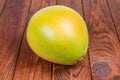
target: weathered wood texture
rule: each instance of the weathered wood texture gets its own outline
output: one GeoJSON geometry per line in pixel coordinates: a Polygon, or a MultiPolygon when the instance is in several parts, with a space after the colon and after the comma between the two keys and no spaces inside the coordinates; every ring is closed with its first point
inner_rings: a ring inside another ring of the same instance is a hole
{"type": "MultiPolygon", "coordinates": [[[[27,43],[26,38],[26,34],[25,32],[24,36],[20,50],[20,52],[18,58],[16,67],[14,76],[14,80],[51,80],[52,72],[51,73],[52,68],[52,64],[51,63],[44,60],[40,58],[32,52],[27,43]]],[[[29,16],[27,22],[27,24],[33,14],[40,9],[47,6],[53,5],[57,2],[54,0],[32,0],[31,7],[30,6],[29,16]]],[[[27,28],[27,25],[26,26],[27,28]]]]}
{"type": "Polygon", "coordinates": [[[116,27],[117,33],[119,37],[119,42],[120,40],[120,0],[115,0],[117,1],[111,0],[107,0],[110,11],[111,14],[113,18],[113,22],[115,27],[116,27]]]}
{"type": "MultiPolygon", "coordinates": [[[[0,80],[12,80],[13,75],[15,66],[16,60],[18,53],[20,45],[22,38],[24,28],[26,23],[25,24],[26,20],[26,16],[27,18],[29,8],[30,2],[29,0],[25,1],[23,0],[7,0],[6,6],[2,7],[0,7],[0,8],[2,11],[0,15],[0,80]],[[18,5],[19,3],[19,7],[18,5]]],[[[1,3],[0,4],[4,5],[5,2],[2,2],[5,0],[0,0],[1,3]]]]}
{"type": "Polygon", "coordinates": [[[0,0],[0,15],[2,13],[5,7],[7,1],[5,0],[0,0]]]}
{"type": "Polygon", "coordinates": [[[120,0],[0,0],[0,80],[120,80],[120,0]],[[31,17],[35,12],[42,8],[47,7],[45,6],[56,5],[54,4],[60,5],[64,5],[72,8],[78,12],[85,20],[88,27],[89,33],[89,49],[87,55],[83,58],[84,59],[75,65],[71,66],[67,66],[55,64],[51,63],[40,58],[36,55],[32,51],[29,47],[26,40],[26,28],[31,17]]]}
{"type": "Polygon", "coordinates": [[[83,0],[83,6],[84,4],[83,9],[84,11],[85,19],[89,28],[89,47],[90,61],[92,72],[92,80],[120,80],[120,43],[118,39],[118,38],[113,21],[112,22],[112,17],[107,4],[106,0],[83,0]]]}

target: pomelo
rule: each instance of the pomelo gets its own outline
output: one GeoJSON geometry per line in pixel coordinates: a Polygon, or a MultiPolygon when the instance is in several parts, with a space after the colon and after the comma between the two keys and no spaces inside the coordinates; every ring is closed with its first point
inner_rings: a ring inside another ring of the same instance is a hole
{"type": "Polygon", "coordinates": [[[66,65],[72,65],[76,63],[85,55],[88,47],[88,33],[86,25],[84,21],[80,15],[74,10],[68,7],[59,5],[55,5],[57,6],[51,6],[41,9],[34,14],[31,18],[28,25],[27,30],[27,39],[28,43],[31,48],[37,55],[46,60],[54,63],[66,65]]]}

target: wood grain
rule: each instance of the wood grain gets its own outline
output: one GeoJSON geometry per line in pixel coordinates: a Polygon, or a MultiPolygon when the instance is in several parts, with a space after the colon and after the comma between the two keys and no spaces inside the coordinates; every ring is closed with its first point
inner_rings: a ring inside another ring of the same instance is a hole
{"type": "Polygon", "coordinates": [[[109,9],[110,9],[110,12],[112,16],[115,28],[116,28],[117,33],[119,37],[119,42],[120,40],[120,0],[115,0],[117,1],[111,0],[107,0],[109,9]]]}
{"type": "Polygon", "coordinates": [[[7,0],[0,0],[0,16],[3,11],[6,5],[7,0]]]}
{"type": "MultiPolygon", "coordinates": [[[[91,80],[90,67],[89,63],[89,59],[88,54],[87,54],[82,61],[81,61],[75,65],[71,66],[66,66],[54,64],[53,67],[53,75],[52,80],[91,80]]],[[[64,5],[70,7],[74,9],[78,12],[83,16],[82,8],[82,4],[81,0],[57,0],[57,5],[64,5]]]]}
{"type": "Polygon", "coordinates": [[[0,0],[0,80],[120,80],[120,21],[120,0],[0,0]],[[40,58],[33,52],[32,51],[29,47],[26,40],[26,30],[25,32],[28,23],[32,15],[37,11],[42,8],[47,7],[45,6],[56,5],[54,4],[60,5],[64,5],[72,8],[78,12],[85,20],[87,24],[89,31],[89,49],[87,54],[83,59],[83,60],[72,66],[67,66],[55,64],[51,63],[40,58]]]}
{"type": "MultiPolygon", "coordinates": [[[[18,58],[16,67],[15,71],[14,80],[51,80],[52,72],[51,73],[52,68],[52,64],[51,63],[44,60],[40,58],[36,55],[34,54],[36,53],[32,52],[27,43],[26,38],[26,34],[25,32],[24,37],[22,43],[22,44],[18,58]]],[[[40,9],[47,6],[53,5],[57,2],[54,0],[32,0],[31,9],[30,7],[29,17],[27,22],[28,22],[33,14],[40,9]]],[[[27,28],[27,25],[26,26],[27,28]]]]}
{"type": "Polygon", "coordinates": [[[3,8],[4,10],[0,16],[0,80],[12,80],[14,70],[17,56],[18,54],[19,48],[21,41],[23,33],[23,32],[25,25],[26,20],[29,8],[30,2],[29,0],[25,1],[24,0],[20,0],[20,2],[17,0],[8,0],[6,4],[5,8],[3,8]],[[19,7],[18,5],[19,3],[19,7]]]}
{"type": "Polygon", "coordinates": [[[112,20],[108,6],[106,0],[83,0],[83,3],[85,19],[88,25],[89,29],[89,48],[90,60],[92,72],[92,80],[120,80],[120,44],[115,28],[114,24],[112,20]]]}

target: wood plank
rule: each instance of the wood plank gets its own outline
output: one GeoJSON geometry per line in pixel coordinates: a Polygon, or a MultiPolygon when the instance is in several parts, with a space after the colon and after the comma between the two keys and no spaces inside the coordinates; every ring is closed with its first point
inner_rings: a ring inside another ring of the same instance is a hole
{"type": "MultiPolygon", "coordinates": [[[[108,6],[110,10],[110,12],[112,17],[112,19],[114,23],[114,26],[115,26],[116,30],[117,31],[118,37],[119,38],[119,46],[120,46],[120,22],[119,21],[120,21],[120,0],[116,0],[115,2],[114,0],[110,0],[109,1],[107,0],[108,6]]],[[[111,80],[114,79],[114,80],[119,80],[120,79],[120,75],[117,75],[113,77],[111,80]]],[[[119,68],[118,70],[120,70],[119,68]]],[[[120,53],[120,52],[119,53],[120,53]]],[[[119,67],[120,68],[120,67],[119,67]]]]}
{"type": "MultiPolygon", "coordinates": [[[[33,52],[32,51],[29,47],[26,40],[26,34],[25,32],[24,37],[20,51],[20,52],[17,63],[15,71],[14,80],[51,80],[52,72],[51,74],[52,65],[51,63],[40,58],[33,52]]],[[[44,7],[56,4],[56,0],[32,0],[32,2],[29,15],[28,22],[30,19],[30,18],[35,12],[44,7]]]]}
{"type": "Polygon", "coordinates": [[[0,16],[3,11],[5,7],[7,0],[0,0],[0,16]]]}
{"type": "MultiPolygon", "coordinates": [[[[91,80],[90,67],[89,63],[89,59],[88,54],[83,58],[84,59],[75,65],[71,66],[66,66],[55,64],[53,66],[53,76],[52,80],[91,80]]],[[[57,0],[57,4],[59,5],[63,5],[68,6],[74,9],[78,12],[83,16],[82,8],[82,4],[81,0],[57,0]]]]}
{"type": "MultiPolygon", "coordinates": [[[[26,0],[8,0],[4,9],[4,10],[0,16],[0,80],[12,80],[13,75],[15,66],[16,60],[18,54],[19,48],[23,34],[24,28],[25,28],[25,24],[29,8],[30,2],[30,0],[24,1],[26,0]],[[19,3],[19,7],[18,5],[19,3]]],[[[1,1],[3,0],[0,0],[1,1]]]]}
{"type": "Polygon", "coordinates": [[[120,40],[120,0],[115,0],[117,1],[111,0],[107,0],[109,8],[110,8],[110,10],[113,20],[114,24],[116,28],[117,34],[118,32],[119,42],[120,40]]]}
{"type": "Polygon", "coordinates": [[[106,0],[83,0],[84,13],[86,22],[87,22],[89,29],[89,48],[90,60],[92,72],[92,80],[119,80],[120,78],[120,43],[117,36],[114,24],[113,24],[111,16],[107,5],[106,0]]]}

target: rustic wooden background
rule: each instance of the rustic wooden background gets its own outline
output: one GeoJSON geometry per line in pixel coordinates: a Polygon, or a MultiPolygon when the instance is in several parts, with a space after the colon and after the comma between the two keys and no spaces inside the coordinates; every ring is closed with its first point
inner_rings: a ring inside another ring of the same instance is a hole
{"type": "Polygon", "coordinates": [[[0,80],[120,80],[120,0],[0,0],[0,80]],[[86,21],[89,33],[89,47],[87,55],[86,55],[82,61],[73,66],[66,66],[54,64],[46,61],[40,58],[32,52],[27,43],[25,34],[26,32],[26,28],[29,20],[33,14],[37,11],[42,8],[51,5],[63,5],[68,6],[80,13],[85,20],[86,21]]]}

